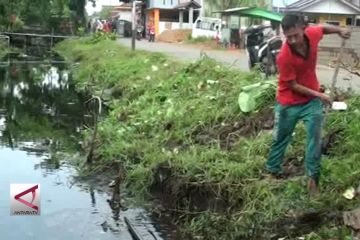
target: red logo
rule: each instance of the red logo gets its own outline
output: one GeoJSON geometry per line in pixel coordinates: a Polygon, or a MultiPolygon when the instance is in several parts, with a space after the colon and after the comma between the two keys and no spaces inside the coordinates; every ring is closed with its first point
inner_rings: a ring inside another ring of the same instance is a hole
{"type": "Polygon", "coordinates": [[[16,200],[29,207],[37,211],[38,211],[39,207],[33,204],[33,203],[36,196],[36,190],[38,189],[38,185],[36,185],[14,196],[15,200],[16,200]],[[31,192],[32,194],[32,198],[31,202],[29,202],[21,198],[23,196],[31,192]]]}

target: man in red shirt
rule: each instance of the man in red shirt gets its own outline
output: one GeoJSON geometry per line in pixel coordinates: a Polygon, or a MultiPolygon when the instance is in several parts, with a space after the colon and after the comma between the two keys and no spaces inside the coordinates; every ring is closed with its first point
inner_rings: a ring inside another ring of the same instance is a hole
{"type": "Polygon", "coordinates": [[[303,120],[307,133],[307,142],[305,158],[305,164],[306,174],[309,178],[308,186],[310,195],[314,195],[318,193],[318,187],[320,172],[321,146],[321,132],[323,120],[323,103],[330,104],[330,97],[320,92],[320,88],[316,73],[317,53],[318,45],[324,34],[337,34],[341,37],[346,39],[350,37],[350,33],[347,29],[334,26],[306,26],[303,16],[293,14],[289,14],[284,17],[281,24],[286,40],[282,47],[277,59],[277,63],[279,71],[279,76],[277,96],[277,103],[275,109],[275,123],[273,133],[273,140],[269,156],[266,165],[267,170],[275,177],[282,177],[282,171],[281,167],[284,154],[292,136],[295,127],[298,121],[303,120]]]}

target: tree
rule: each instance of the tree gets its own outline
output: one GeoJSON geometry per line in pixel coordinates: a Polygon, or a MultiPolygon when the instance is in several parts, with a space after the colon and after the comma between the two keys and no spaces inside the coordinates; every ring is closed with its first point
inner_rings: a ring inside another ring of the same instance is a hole
{"type": "Polygon", "coordinates": [[[85,15],[85,8],[87,1],[88,0],[69,0],[69,8],[71,11],[71,16],[74,24],[76,28],[80,26],[84,26],[86,22],[85,15]]]}
{"type": "MultiPolygon", "coordinates": [[[[57,29],[62,22],[70,19],[77,28],[80,25],[85,25],[86,21],[86,14],[85,7],[88,1],[88,0],[33,0],[32,1],[26,0],[0,0],[0,28],[8,30],[12,30],[12,24],[16,19],[20,19],[24,21],[26,25],[37,25],[48,31],[53,28],[57,29]]],[[[95,4],[97,0],[89,0],[91,2],[95,4]]]]}
{"type": "Polygon", "coordinates": [[[101,19],[106,19],[110,17],[111,17],[111,8],[107,7],[103,7],[101,10],[99,15],[101,19]]]}
{"type": "Polygon", "coordinates": [[[2,29],[3,30],[7,30],[11,29],[12,22],[13,23],[16,19],[18,15],[19,17],[20,12],[23,7],[24,3],[24,1],[18,0],[8,1],[4,0],[0,0],[0,25],[2,29]]]}

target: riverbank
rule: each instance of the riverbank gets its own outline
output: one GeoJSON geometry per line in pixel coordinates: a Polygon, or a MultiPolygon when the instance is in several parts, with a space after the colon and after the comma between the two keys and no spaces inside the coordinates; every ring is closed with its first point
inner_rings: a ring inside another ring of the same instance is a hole
{"type": "Polygon", "coordinates": [[[241,113],[238,104],[238,97],[242,87],[261,80],[256,73],[241,72],[219,64],[205,56],[202,60],[192,63],[182,63],[159,53],[152,53],[141,51],[132,52],[113,41],[102,41],[91,45],[87,39],[64,41],[56,49],[70,61],[77,62],[73,69],[73,77],[78,89],[86,89],[103,98],[110,109],[109,115],[99,123],[96,153],[93,169],[102,170],[120,163],[126,170],[125,183],[138,196],[160,196],[167,211],[173,213],[174,219],[182,225],[185,232],[197,239],[263,239],[305,236],[309,239],[326,239],[339,236],[350,236],[350,230],[337,222],[342,211],[354,209],[360,203],[358,199],[350,201],[342,197],[342,193],[350,186],[356,187],[359,181],[358,172],[360,165],[357,144],[360,134],[359,115],[360,98],[354,97],[347,100],[350,107],[348,111],[329,115],[325,132],[333,134],[323,161],[322,193],[315,200],[307,197],[306,180],[303,176],[303,163],[305,134],[303,125],[299,124],[295,132],[294,140],[286,157],[285,167],[291,176],[285,180],[270,180],[263,177],[263,168],[270,145],[273,119],[274,92],[270,92],[262,99],[257,112],[250,114],[241,113]]]}

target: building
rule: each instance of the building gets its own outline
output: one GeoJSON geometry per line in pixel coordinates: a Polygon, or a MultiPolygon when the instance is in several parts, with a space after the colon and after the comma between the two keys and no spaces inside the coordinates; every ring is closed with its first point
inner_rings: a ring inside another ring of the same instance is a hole
{"type": "Polygon", "coordinates": [[[131,22],[132,20],[132,4],[130,3],[126,3],[128,4],[124,4],[116,6],[111,6],[111,11],[110,13],[112,18],[118,18],[119,20],[123,20],[131,22]]]}
{"type": "Polygon", "coordinates": [[[154,24],[155,28],[156,35],[161,33],[165,30],[170,29],[191,29],[194,22],[199,15],[201,7],[200,3],[196,0],[148,0],[146,7],[146,24],[154,24]]]}
{"type": "Polygon", "coordinates": [[[331,24],[341,26],[360,26],[360,0],[300,0],[296,1],[292,0],[274,0],[273,9],[280,12],[288,12],[303,13],[309,17],[310,21],[314,23],[325,24],[331,24]]]}

